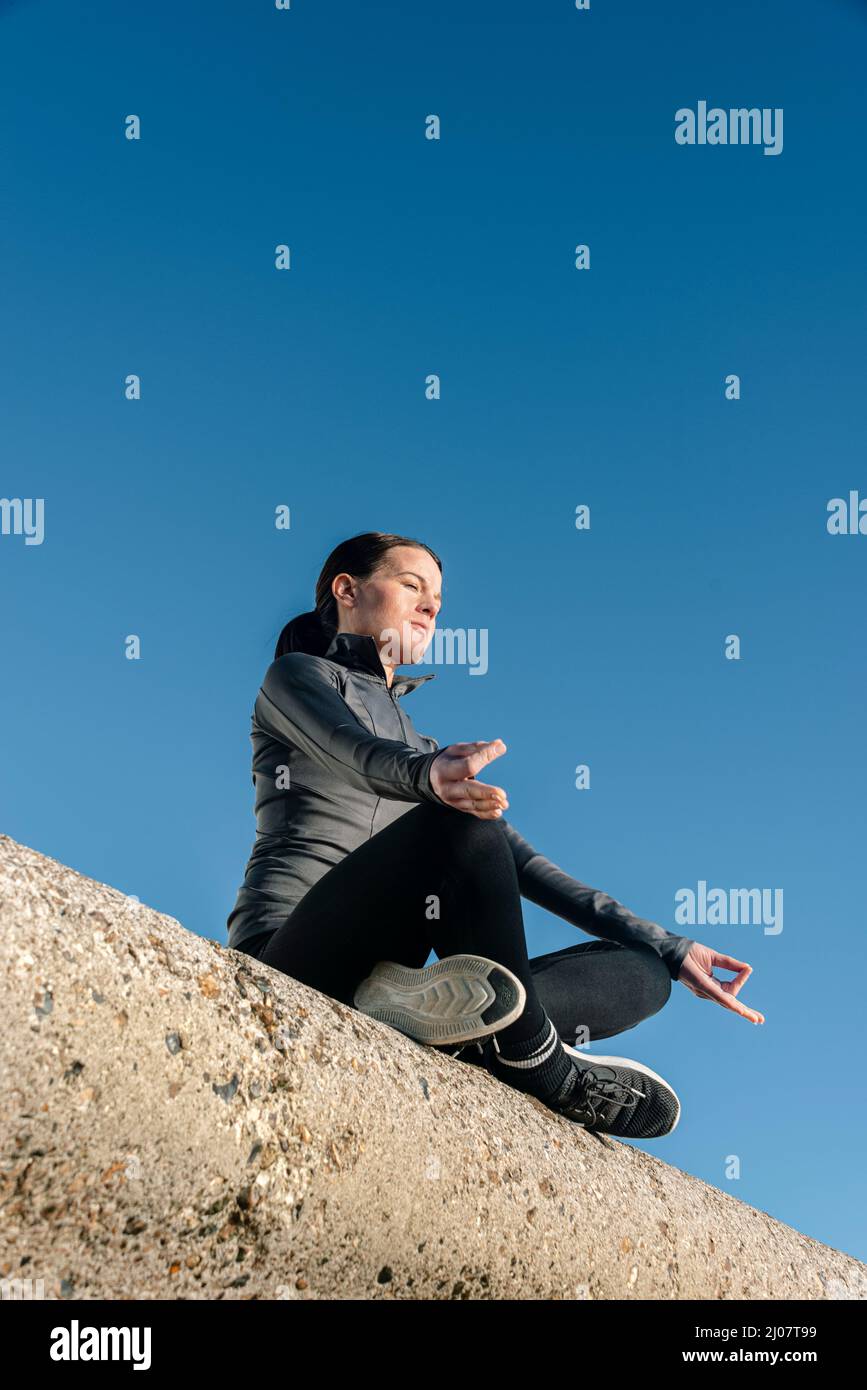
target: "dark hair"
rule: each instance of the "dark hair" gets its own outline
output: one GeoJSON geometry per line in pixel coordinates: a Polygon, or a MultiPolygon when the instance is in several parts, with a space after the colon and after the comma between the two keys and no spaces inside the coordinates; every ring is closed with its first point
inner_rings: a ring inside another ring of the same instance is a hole
{"type": "Polygon", "coordinates": [[[326,651],[338,629],[337,603],[330,587],[336,575],[346,572],[360,579],[367,579],[377,570],[388,551],[397,546],[411,546],[427,550],[442,571],[442,561],[428,545],[415,539],[390,533],[365,532],[344,541],[334,548],[324,563],[315,587],[315,608],[292,619],[282,629],[276,643],[274,660],[294,650],[320,656],[326,651]]]}

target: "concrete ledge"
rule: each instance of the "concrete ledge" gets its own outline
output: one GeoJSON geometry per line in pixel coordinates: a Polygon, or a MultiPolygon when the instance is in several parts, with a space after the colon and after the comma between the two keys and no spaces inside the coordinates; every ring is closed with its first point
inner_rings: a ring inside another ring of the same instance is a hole
{"type": "Polygon", "coordinates": [[[34,1296],[79,1299],[822,1299],[867,1297],[867,1267],[649,1154],[612,1139],[593,1136],[465,1063],[445,1057],[243,955],[191,933],[173,919],[0,835],[0,1005],[3,1021],[0,1277],[34,1282],[34,1296]]]}

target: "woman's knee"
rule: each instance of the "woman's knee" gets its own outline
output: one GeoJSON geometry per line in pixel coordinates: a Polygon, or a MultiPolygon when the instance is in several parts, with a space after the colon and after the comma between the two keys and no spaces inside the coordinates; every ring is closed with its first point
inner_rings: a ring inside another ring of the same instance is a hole
{"type": "Polygon", "coordinates": [[[484,850],[489,846],[495,850],[508,846],[498,819],[482,819],[472,813],[442,803],[424,802],[416,809],[421,812],[424,820],[430,825],[431,831],[459,846],[466,846],[475,851],[484,850]]]}
{"type": "Polygon", "coordinates": [[[671,993],[672,979],[665,961],[649,946],[637,944],[622,947],[629,958],[628,967],[634,974],[634,980],[630,983],[635,992],[635,999],[641,1018],[647,1018],[659,1012],[669,1000],[671,993]]]}

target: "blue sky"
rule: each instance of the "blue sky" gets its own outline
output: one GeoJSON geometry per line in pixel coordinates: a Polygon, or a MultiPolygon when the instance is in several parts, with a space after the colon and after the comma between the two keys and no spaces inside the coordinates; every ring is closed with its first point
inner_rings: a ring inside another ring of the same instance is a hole
{"type": "MultiPolygon", "coordinates": [[[[446,742],[501,736],[509,746],[493,777],[510,795],[509,819],[540,852],[640,913],[753,964],[743,1000],[767,1016],[758,1028],[676,986],[662,1014],[596,1048],[639,1057],[674,1083],[685,1107],[677,1132],[646,1150],[828,1244],[867,1259],[863,1053],[866,535],[828,536],[827,500],[866,488],[864,350],[866,311],[863,81],[867,7],[854,3],[594,3],[584,14],[564,3],[296,4],[68,7],[21,0],[1,6],[3,155],[2,495],[46,499],[43,544],[0,535],[4,654],[2,831],[220,941],[254,836],[248,717],[282,623],[311,604],[315,577],[334,543],[367,528],[422,537],[444,558],[443,626],[488,630],[488,674],[448,665],[405,703],[418,729],[446,742]],[[784,109],[784,149],[676,145],[673,113],[698,104],[784,109]],[[770,936],[760,924],[676,926],[675,892],[698,885],[784,889],[784,931],[770,936]],[[126,374],[141,374],[142,400],[124,400],[126,374]],[[576,764],[591,765],[591,790],[573,788],[576,764]],[[274,247],[291,246],[292,270],[275,270],[274,247]],[[591,270],[573,268],[577,243],[591,246],[591,270]],[[424,399],[428,373],[441,374],[441,400],[424,399]],[[740,634],[741,660],[723,658],[727,634],[740,634]],[[427,114],[441,116],[441,140],[423,138],[427,114]],[[127,634],[141,636],[142,660],[124,658],[127,634]],[[128,114],[141,116],[142,139],[123,138],[128,114]],[[725,400],[724,378],[740,375],[741,399],[725,400]],[[590,531],[573,526],[578,504],[591,505],[590,531]],[[277,505],[291,507],[291,529],[274,530],[277,505]]],[[[570,925],[524,904],[531,955],[585,939],[570,925]]]]}

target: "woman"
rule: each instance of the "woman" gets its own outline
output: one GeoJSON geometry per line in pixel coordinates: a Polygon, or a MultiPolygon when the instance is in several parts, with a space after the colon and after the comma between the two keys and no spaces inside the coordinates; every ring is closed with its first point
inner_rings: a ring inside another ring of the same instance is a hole
{"type": "Polygon", "coordinates": [[[754,1021],[764,1021],[734,998],[752,968],[634,915],[614,899],[573,879],[534,850],[502,816],[509,803],[502,787],[478,782],[475,776],[507,750],[500,739],[447,746],[416,731],[401,701],[434,675],[398,677],[396,667],[420,661],[431,640],[441,603],[442,564],[422,541],[370,531],[343,542],[327,558],[317,582],[314,608],[285,625],[254,705],[251,730],[257,835],[229,922],[229,945],[426,1043],[477,1041],[477,1060],[496,1076],[586,1127],[635,1138],[669,1134],[679,1120],[680,1102],[667,1082],[639,1061],[581,1053],[568,1040],[609,1038],[659,1011],[669,998],[672,978],[754,1021]],[[521,907],[523,896],[602,939],[528,959],[521,907]],[[741,971],[736,981],[717,982],[713,965],[741,971]],[[431,949],[440,959],[425,968],[431,949]]]}

